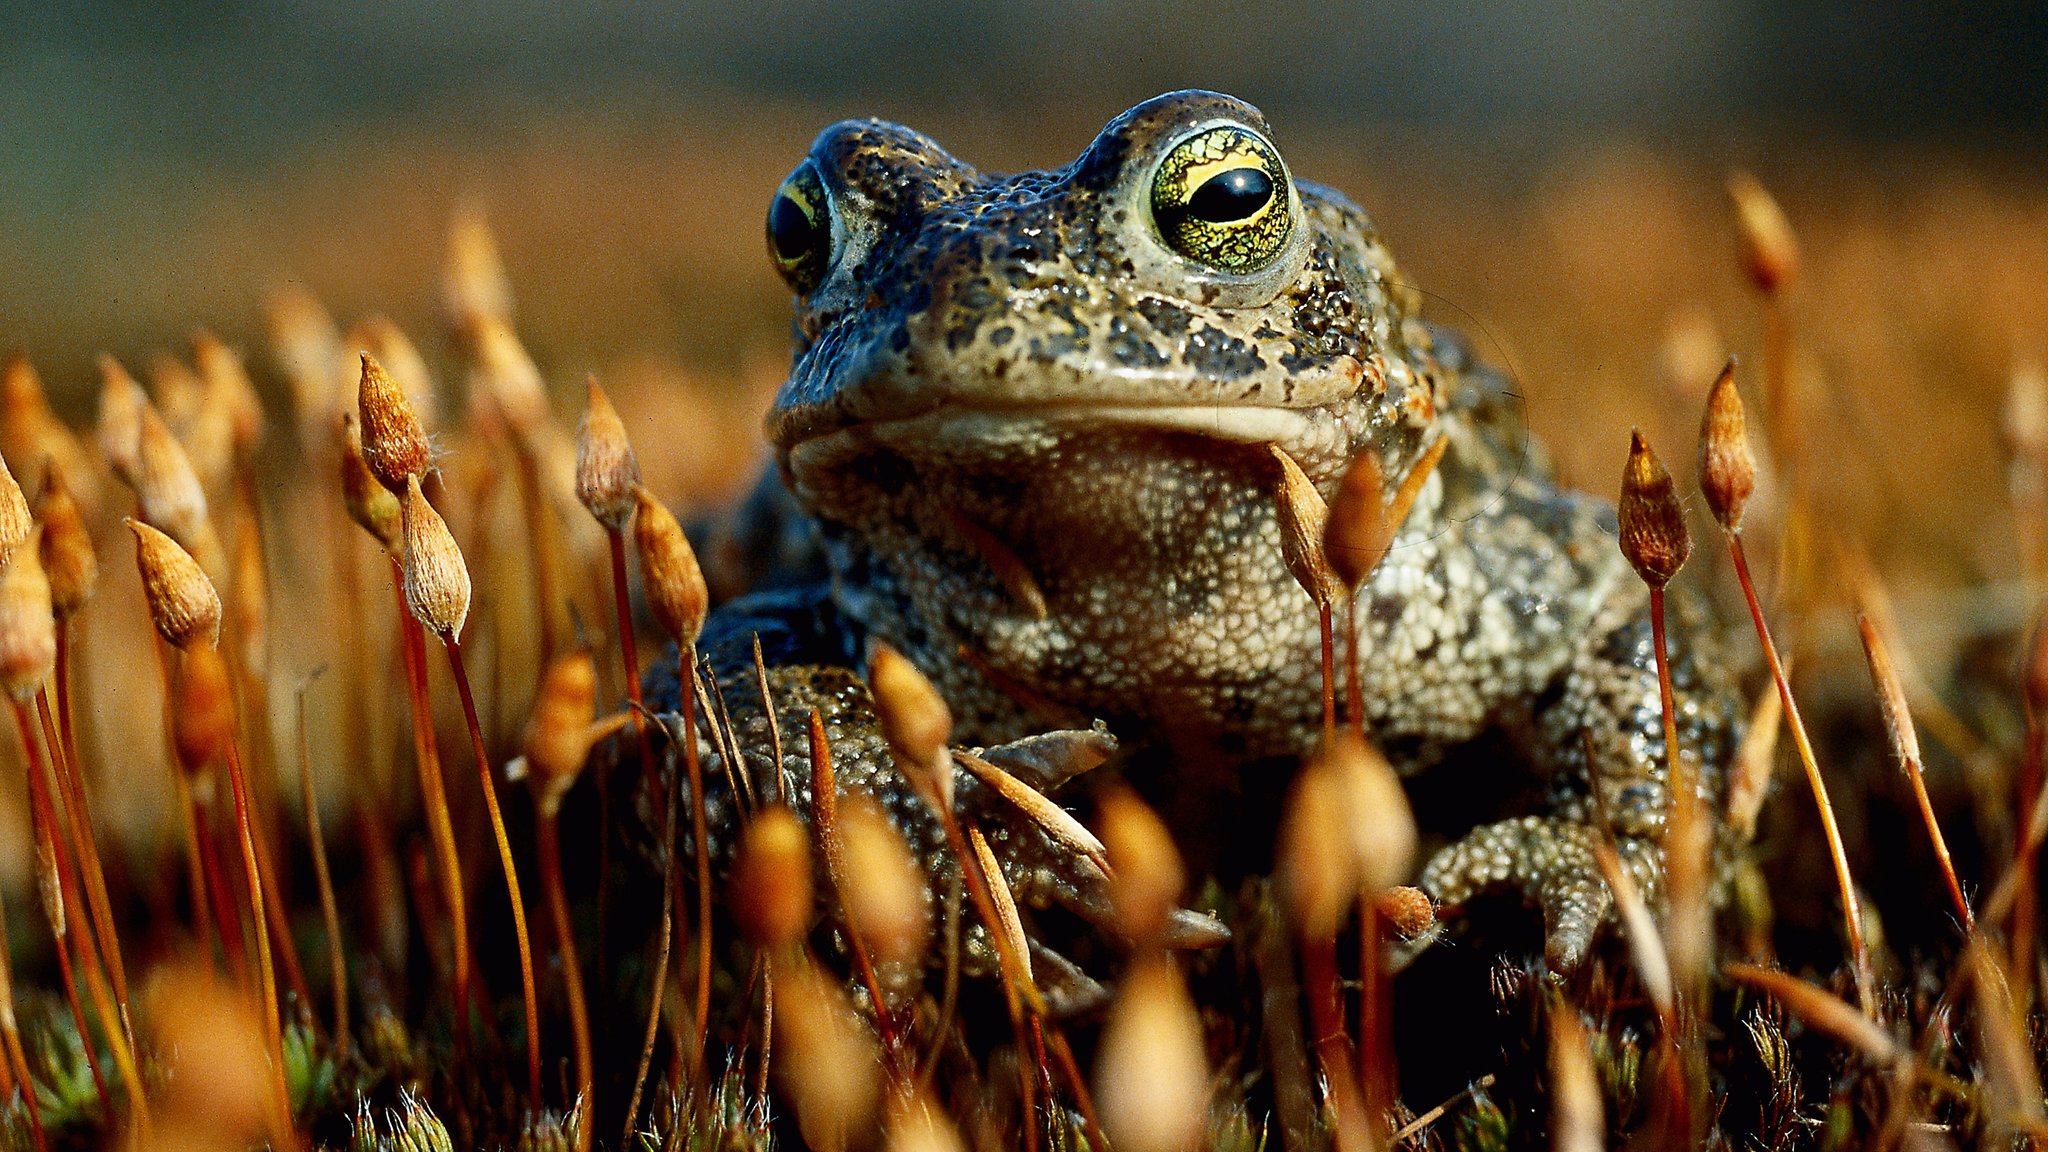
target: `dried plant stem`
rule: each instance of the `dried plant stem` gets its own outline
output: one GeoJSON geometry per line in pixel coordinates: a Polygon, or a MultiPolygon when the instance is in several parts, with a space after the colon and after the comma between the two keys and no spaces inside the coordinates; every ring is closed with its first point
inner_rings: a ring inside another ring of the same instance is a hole
{"type": "Polygon", "coordinates": [[[1323,729],[1326,737],[1334,732],[1337,724],[1336,701],[1336,679],[1332,604],[1326,601],[1318,603],[1323,729]]]}
{"type": "MultiPolygon", "coordinates": [[[[76,624],[73,617],[67,615],[55,618],[55,662],[52,678],[55,688],[56,711],[63,749],[68,762],[75,767],[80,764],[73,720],[74,705],[71,670],[76,639],[75,634],[76,624]]],[[[126,1003],[125,974],[116,983],[122,990],[123,1002],[126,1003]]]]}
{"type": "Polygon", "coordinates": [[[265,904],[268,933],[287,979],[297,1000],[302,1021],[310,1027],[313,1023],[311,993],[295,940],[292,935],[285,905],[284,886],[278,879],[279,874],[272,853],[263,814],[252,805],[251,812],[257,861],[266,890],[274,895],[265,904]]]}
{"type": "Polygon", "coordinates": [[[1323,1072],[1323,1078],[1336,1122],[1336,1146],[1339,1152],[1358,1152],[1378,1145],[1369,1136],[1376,1123],[1358,1092],[1359,1079],[1352,1069],[1353,1048],[1342,1018],[1342,996],[1334,939],[1305,939],[1301,941],[1303,970],[1314,1038],[1312,1046],[1323,1072]]]}
{"type": "Polygon", "coordinates": [[[435,737],[426,677],[424,630],[411,613],[404,596],[402,571],[396,555],[391,562],[412,722],[415,758],[421,793],[444,898],[449,914],[454,970],[455,1041],[459,1055],[466,1052],[472,975],[467,912],[460,861],[435,737]]]}
{"type": "Polygon", "coordinates": [[[1863,930],[1860,904],[1828,794],[1752,580],[1740,533],[1724,532],[1739,582],[1743,592],[1770,671],[1784,707],[1785,718],[1812,791],[1836,876],[1861,1006],[1867,1015],[1874,1012],[1871,964],[1863,930]]]}
{"type": "MultiPolygon", "coordinates": [[[[634,1078],[620,1148],[630,1147],[639,1109],[639,1104],[650,1070],[658,1033],[670,960],[678,889],[675,879],[675,836],[677,817],[677,789],[671,785],[666,791],[661,849],[661,868],[663,896],[656,962],[649,985],[650,1004],[639,1063],[634,1078]]],[[[684,740],[693,736],[685,727],[684,740]]]]}
{"type": "Polygon", "coordinates": [[[559,640],[564,631],[562,618],[565,612],[560,541],[558,529],[547,503],[538,461],[523,437],[514,435],[515,477],[532,555],[539,630],[541,667],[545,668],[558,649],[559,640]]]}
{"type": "Polygon", "coordinates": [[[248,988],[250,978],[245,931],[215,840],[218,834],[212,801],[201,799],[195,791],[191,808],[193,825],[197,830],[200,857],[219,942],[231,976],[238,985],[248,988]]]}
{"type": "MultiPolygon", "coordinates": [[[[51,931],[67,1007],[79,1036],[103,1116],[113,1117],[111,1100],[96,1053],[96,1048],[80,998],[73,956],[74,949],[82,958],[90,954],[90,945],[71,932],[69,906],[77,897],[51,799],[49,782],[26,705],[17,699],[10,701],[25,756],[32,834],[36,847],[39,890],[51,931]]],[[[117,1020],[103,1020],[110,1035],[115,1031],[117,1020]]]]}
{"type": "Polygon", "coordinates": [[[494,780],[458,638],[450,632],[441,636],[469,731],[479,779],[505,877],[511,907],[521,973],[525,1015],[529,1097],[537,1108],[541,1096],[539,1015],[530,940],[525,909],[512,848],[497,795],[494,780]]]}
{"type": "MultiPolygon", "coordinates": [[[[711,876],[708,849],[708,830],[701,761],[698,752],[695,720],[696,696],[690,677],[679,676],[681,721],[680,738],[691,797],[693,844],[697,881],[697,959],[694,1010],[694,1026],[687,1055],[690,1074],[694,1080],[702,1077],[709,1011],[712,952],[711,876]]],[[[694,662],[694,650],[679,652],[679,662],[694,662]]]]}
{"type": "Polygon", "coordinates": [[[125,967],[115,927],[94,825],[73,744],[54,726],[47,692],[38,690],[37,701],[39,715],[69,817],[85,883],[85,893],[98,948],[110,976],[124,1040],[131,1051],[134,1045],[125,967]]]}
{"type": "Polygon", "coordinates": [[[188,888],[188,900],[191,906],[194,935],[211,962],[213,938],[215,934],[212,918],[207,876],[201,842],[202,828],[199,821],[196,799],[181,771],[174,771],[172,775],[174,799],[181,816],[188,888]]]}
{"type": "MultiPolygon", "coordinates": [[[[848,908],[844,893],[849,880],[845,874],[844,854],[837,824],[837,796],[835,766],[821,713],[813,708],[808,715],[807,736],[812,769],[811,790],[812,826],[818,842],[818,850],[842,909],[848,908]]],[[[857,971],[870,996],[878,1032],[893,1069],[898,1050],[892,1015],[875,973],[860,926],[850,914],[845,917],[844,928],[857,971]]]]}
{"type": "Polygon", "coordinates": [[[1365,731],[1365,710],[1361,677],[1357,615],[1359,596],[1357,590],[1353,590],[1344,600],[1343,639],[1345,662],[1348,719],[1352,728],[1363,735],[1365,731]]]}
{"type": "MultiPolygon", "coordinates": [[[[640,755],[644,782],[656,809],[664,807],[663,784],[646,726],[636,636],[634,631],[627,572],[624,535],[618,528],[605,524],[616,625],[633,737],[640,755]]],[[[597,900],[598,970],[606,970],[605,958],[610,842],[610,804],[609,775],[600,773],[598,779],[601,827],[606,830],[599,843],[599,880],[597,900]]]]}
{"type": "MultiPolygon", "coordinates": [[[[0,947],[0,1041],[4,1044],[9,1083],[0,1089],[10,1093],[18,1088],[23,1098],[28,1116],[35,1148],[39,1152],[47,1152],[48,1145],[42,1124],[32,1076],[20,1035],[15,1009],[8,949],[0,947]]],[[[0,903],[0,939],[6,939],[4,903],[0,903]]]]}
{"type": "Polygon", "coordinates": [[[333,1014],[332,1035],[337,1057],[346,1056],[349,1046],[349,1015],[346,953],[341,935],[339,914],[322,827],[307,732],[306,695],[311,676],[296,691],[296,747],[302,802],[325,929],[327,933],[333,1014]]]}
{"type": "Polygon", "coordinates": [[[271,1066],[278,1141],[289,1149],[298,1146],[293,1127],[285,1065],[277,988],[265,925],[265,895],[254,835],[247,784],[236,742],[230,739],[224,749],[236,813],[236,821],[248,883],[250,906],[256,939],[264,1027],[271,1066]]]}
{"type": "Polygon", "coordinates": [[[542,811],[537,799],[535,815],[535,837],[544,892],[563,969],[563,977],[571,1023],[577,1088],[577,1152],[589,1152],[592,1136],[594,1076],[590,1026],[580,963],[577,954],[570,910],[563,879],[557,819],[554,814],[542,811]]]}

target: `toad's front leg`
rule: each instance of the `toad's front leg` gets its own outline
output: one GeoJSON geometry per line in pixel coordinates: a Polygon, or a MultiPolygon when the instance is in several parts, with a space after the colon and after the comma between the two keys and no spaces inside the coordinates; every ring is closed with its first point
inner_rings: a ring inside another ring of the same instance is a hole
{"type": "MultiPolygon", "coordinates": [[[[1611,833],[1621,860],[1637,886],[1653,897],[1662,889],[1662,843],[1671,796],[1647,593],[1641,584],[1627,580],[1609,595],[1541,713],[1515,716],[1510,723],[1533,762],[1551,781],[1548,813],[1478,827],[1435,855],[1424,870],[1421,887],[1442,904],[1453,908],[1488,890],[1516,889],[1544,913],[1546,960],[1554,971],[1571,971],[1581,964],[1614,904],[1598,867],[1594,845],[1611,833]]],[[[1669,600],[1670,661],[1681,758],[1707,812],[1717,814],[1724,767],[1739,738],[1740,712],[1733,678],[1697,601],[1675,589],[1669,600]]]]}

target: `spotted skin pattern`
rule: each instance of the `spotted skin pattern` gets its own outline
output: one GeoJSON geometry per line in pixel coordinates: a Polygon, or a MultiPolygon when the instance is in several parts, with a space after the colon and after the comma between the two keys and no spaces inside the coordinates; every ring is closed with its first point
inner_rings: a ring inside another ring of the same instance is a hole
{"type": "MultiPolygon", "coordinates": [[[[1500,731],[1548,791],[1542,809],[1466,831],[1427,861],[1418,884],[1448,910],[1494,888],[1518,892],[1542,910],[1551,964],[1575,967],[1612,909],[1592,856],[1603,810],[1629,870],[1654,892],[1668,793],[1645,593],[1618,553],[1610,505],[1557,488],[1501,379],[1454,333],[1426,324],[1370,219],[1340,193],[1288,177],[1276,182],[1289,233],[1267,265],[1228,272],[1172,249],[1152,217],[1154,173],[1175,144],[1222,124],[1273,140],[1256,108],[1215,93],[1174,92],[1121,115],[1066,169],[1001,176],[977,172],[910,129],[870,120],[826,128],[806,158],[831,203],[831,256],[823,277],[795,300],[797,357],[766,421],[784,483],[814,527],[830,583],[744,596],[713,615],[706,648],[741,726],[763,726],[750,637],[764,636],[787,756],[802,761],[800,720],[814,704],[830,705],[841,774],[883,797],[937,872],[949,866],[875,733],[865,688],[851,675],[870,637],[889,641],[920,667],[954,708],[960,742],[992,746],[1099,719],[1124,742],[1162,748],[1195,775],[1300,755],[1314,747],[1321,719],[1317,611],[1283,563],[1270,445],[1283,447],[1327,496],[1354,455],[1371,452],[1396,479],[1440,436],[1449,449],[1355,606],[1367,726],[1405,774],[1424,771],[1485,732],[1500,731]]],[[[1739,725],[1735,691],[1706,622],[1682,589],[1674,589],[1672,629],[1681,744],[1704,799],[1715,803],[1739,725]]],[[[991,797],[974,794],[962,809],[1002,833],[1006,867],[1033,901],[1098,899],[1101,875],[1056,851],[991,797]]],[[[762,740],[754,771],[773,773],[762,740]]]]}

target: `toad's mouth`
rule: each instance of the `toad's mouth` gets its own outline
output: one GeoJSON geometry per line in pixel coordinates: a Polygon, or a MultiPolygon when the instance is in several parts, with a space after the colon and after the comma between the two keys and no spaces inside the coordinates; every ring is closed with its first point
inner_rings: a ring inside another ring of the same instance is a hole
{"type": "Polygon", "coordinates": [[[786,462],[799,475],[836,466],[881,448],[915,459],[938,461],[1031,454],[1034,450],[1099,434],[1145,432],[1186,435],[1227,444],[1282,446],[1313,472],[1315,463],[1344,459],[1353,438],[1351,407],[1343,404],[1301,408],[1220,404],[1169,405],[1068,402],[1038,405],[989,407],[955,403],[911,416],[852,424],[797,440],[786,448],[786,462]]]}

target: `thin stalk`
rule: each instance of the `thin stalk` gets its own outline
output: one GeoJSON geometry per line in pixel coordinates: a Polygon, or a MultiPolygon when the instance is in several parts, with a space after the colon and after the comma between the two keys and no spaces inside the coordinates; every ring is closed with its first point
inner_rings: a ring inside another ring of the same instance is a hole
{"type": "MultiPolygon", "coordinates": [[[[103,1115],[111,1122],[113,1115],[111,1099],[96,1053],[96,1046],[81,1003],[73,958],[73,949],[90,949],[71,933],[67,896],[75,898],[75,886],[69,871],[69,862],[57,824],[43,760],[25,704],[14,698],[11,706],[26,757],[32,831],[38,860],[39,890],[54,942],[66,1003],[77,1031],[103,1115]]],[[[107,1019],[108,1031],[112,1032],[117,1021],[107,1019]]]]}
{"type": "MultiPolygon", "coordinates": [[[[644,780],[650,797],[658,809],[663,806],[662,785],[642,711],[643,699],[639,678],[639,660],[632,618],[623,533],[607,523],[606,530],[617,633],[633,734],[641,759],[644,780]]],[[[599,774],[600,827],[605,831],[599,839],[599,881],[597,897],[598,943],[598,971],[606,970],[604,955],[607,933],[608,890],[611,818],[608,774],[599,774]]]]}
{"type": "MultiPolygon", "coordinates": [[[[193,797],[192,822],[198,830],[199,851],[220,945],[232,978],[245,989],[250,987],[245,929],[235,905],[231,887],[215,843],[216,823],[211,801],[203,800],[195,793],[193,797]]],[[[257,926],[258,935],[263,934],[260,922],[257,926]]]]}
{"type": "Polygon", "coordinates": [[[1345,602],[1343,643],[1345,652],[1348,718],[1351,726],[1363,737],[1365,731],[1365,711],[1361,678],[1357,616],[1359,601],[1358,591],[1354,590],[1345,602]]]}
{"type": "Polygon", "coordinates": [[[552,659],[564,630],[562,619],[564,602],[559,538],[553,518],[547,505],[537,461],[521,437],[515,434],[513,448],[515,460],[515,477],[532,555],[540,634],[540,663],[544,669],[552,659]]]}
{"type": "MultiPolygon", "coordinates": [[[[848,907],[844,894],[848,881],[845,874],[844,853],[837,826],[836,774],[826,730],[820,713],[812,708],[808,718],[808,740],[812,769],[811,792],[812,825],[828,877],[843,910],[848,907]]],[[[850,914],[844,917],[845,933],[860,977],[869,994],[880,1039],[893,1067],[898,1053],[892,1015],[871,962],[861,929],[850,914]]]]}
{"type": "Polygon", "coordinates": [[[174,799],[181,815],[188,884],[188,899],[192,909],[193,930],[201,948],[212,963],[214,930],[212,919],[208,880],[201,839],[203,832],[198,817],[198,806],[183,772],[173,771],[174,799]]]}
{"type": "Polygon", "coordinates": [[[263,1023],[268,1044],[279,1142],[289,1149],[297,1147],[285,1068],[278,994],[266,924],[264,885],[254,836],[248,787],[236,742],[230,738],[224,749],[235,807],[236,820],[247,879],[252,923],[256,936],[259,979],[264,1014],[263,1023]]]}
{"type": "Polygon", "coordinates": [[[497,845],[511,906],[521,972],[524,1005],[530,1101],[537,1107],[541,1098],[540,1041],[536,986],[526,914],[509,837],[497,796],[494,780],[458,638],[450,633],[441,636],[468,726],[480,782],[497,845]]]}
{"type": "Polygon", "coordinates": [[[1337,724],[1336,701],[1336,679],[1332,606],[1326,602],[1318,603],[1323,733],[1326,740],[1335,733],[1337,724]]]}
{"type": "MultiPolygon", "coordinates": [[[[0,1041],[4,1041],[6,1060],[9,1069],[10,1091],[18,1087],[24,1100],[37,1152],[47,1152],[48,1145],[41,1121],[32,1075],[21,1039],[14,1007],[11,973],[7,948],[0,947],[0,1041]]],[[[4,903],[0,903],[0,940],[6,939],[4,903]]]]}
{"type": "MultiPolygon", "coordinates": [[[[689,1053],[689,1066],[693,1081],[701,1076],[708,1029],[712,952],[711,877],[708,849],[708,832],[702,768],[697,748],[694,714],[697,699],[689,677],[679,677],[681,702],[681,739],[692,804],[693,845],[697,878],[697,970],[694,1007],[694,1026],[689,1053]]],[[[682,652],[678,659],[694,659],[694,652],[682,652]]]]}
{"type": "Polygon", "coordinates": [[[536,841],[545,900],[549,910],[561,963],[571,1022],[577,1085],[577,1152],[590,1152],[592,1134],[593,1058],[587,1004],[563,877],[556,814],[544,811],[536,799],[535,812],[536,841]]]}
{"type": "Polygon", "coordinates": [[[1374,1124],[1357,1092],[1358,1080],[1351,1069],[1352,1045],[1342,1023],[1341,988],[1336,961],[1334,939],[1302,940],[1304,979],[1314,1034],[1313,1048],[1323,1071],[1323,1078],[1336,1121],[1336,1146],[1340,1152],[1359,1152],[1374,1145],[1368,1138],[1374,1124]]]}
{"type": "Polygon", "coordinates": [[[96,842],[97,836],[74,749],[53,724],[48,693],[39,689],[37,695],[38,713],[47,744],[51,747],[53,762],[85,882],[85,893],[99,952],[103,958],[111,978],[124,1040],[133,1049],[133,1035],[125,970],[102,865],[96,842]]]}
{"type": "Polygon", "coordinates": [[[1725,533],[1736,572],[1773,679],[1784,707],[1785,717],[1813,793],[1836,875],[1861,1005],[1867,1016],[1874,1013],[1870,959],[1863,931],[1860,903],[1852,878],[1831,803],[1753,583],[1739,533],[1725,533]]]}
{"type": "MultiPolygon", "coordinates": [[[[663,892],[661,928],[658,935],[657,958],[650,983],[650,1004],[638,1068],[635,1075],[620,1148],[632,1146],[632,1135],[639,1111],[639,1104],[650,1070],[659,1029],[671,949],[678,889],[674,882],[675,836],[677,817],[677,789],[669,786],[666,790],[661,857],[662,885],[663,892]]],[[[683,738],[687,741],[692,735],[686,727],[683,738]]]]}
{"type": "Polygon", "coordinates": [[[460,861],[434,732],[427,683],[423,626],[413,617],[404,597],[403,575],[398,556],[390,557],[411,713],[416,766],[430,837],[449,915],[454,968],[455,1041],[459,1055],[466,1052],[472,975],[467,912],[460,861]]]}
{"type": "Polygon", "coordinates": [[[262,813],[252,806],[251,816],[255,823],[252,829],[258,864],[266,890],[276,894],[275,898],[266,901],[267,929],[289,984],[298,1002],[302,1020],[310,1028],[313,1024],[310,988],[291,930],[285,905],[285,887],[278,878],[279,874],[270,848],[262,813]]]}
{"type": "MultiPolygon", "coordinates": [[[[70,764],[75,766],[81,764],[78,755],[73,718],[73,696],[72,687],[73,617],[67,615],[55,618],[55,634],[56,642],[53,678],[55,686],[56,709],[63,750],[70,764]]],[[[123,988],[122,999],[126,1004],[125,981],[117,981],[117,986],[123,988]]]]}
{"type": "Polygon", "coordinates": [[[331,992],[333,1007],[332,1035],[337,1058],[346,1057],[349,1045],[349,1017],[346,957],[340,932],[340,920],[320,818],[307,732],[306,711],[306,693],[310,680],[301,683],[296,694],[296,747],[302,800],[317,886],[328,943],[331,992]]]}

